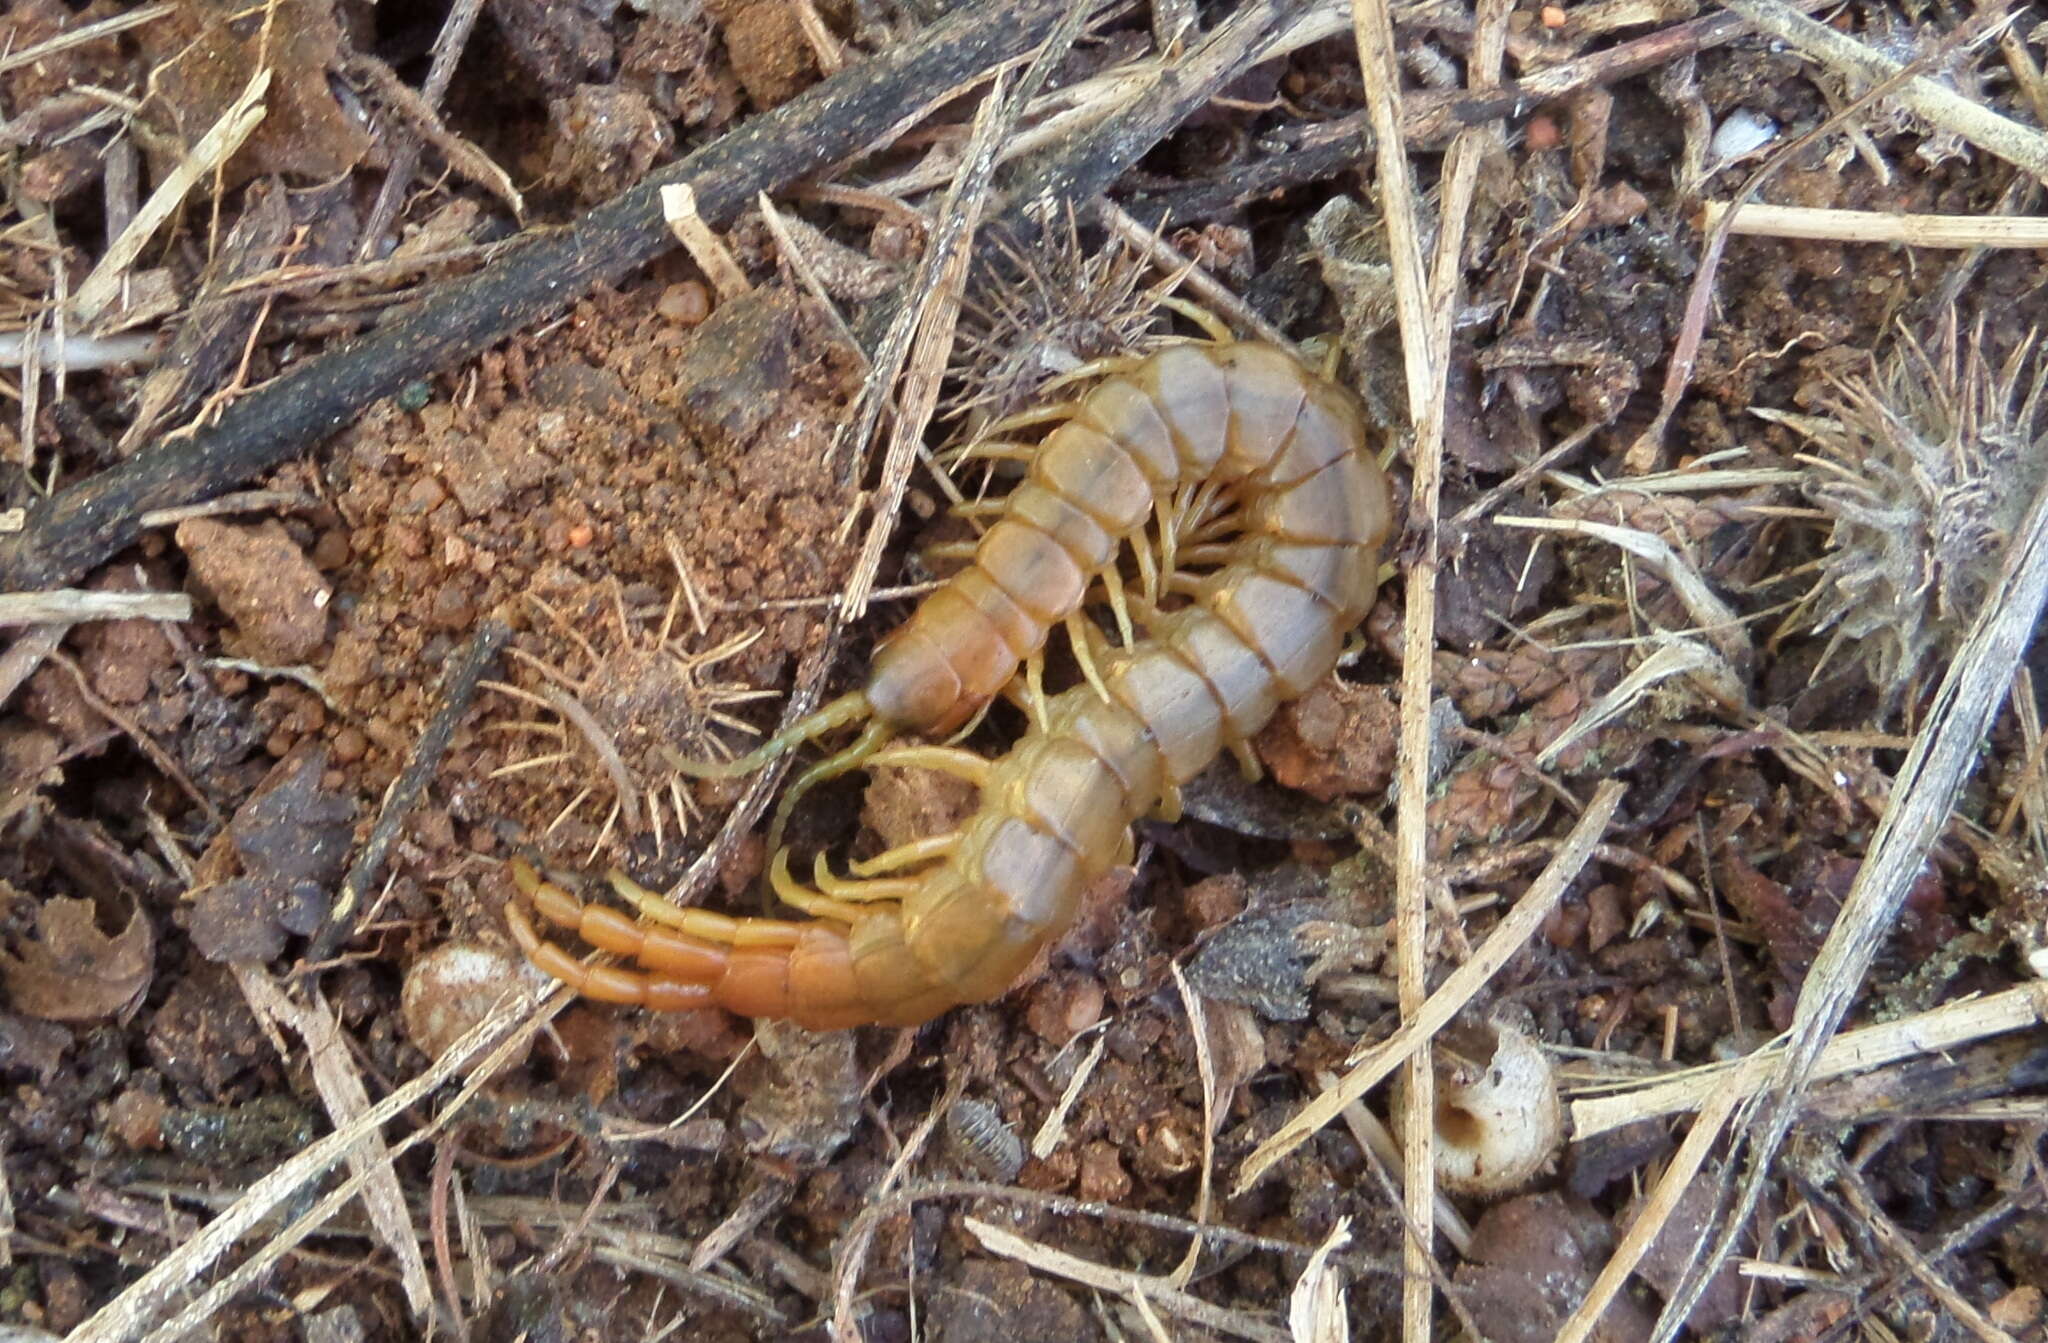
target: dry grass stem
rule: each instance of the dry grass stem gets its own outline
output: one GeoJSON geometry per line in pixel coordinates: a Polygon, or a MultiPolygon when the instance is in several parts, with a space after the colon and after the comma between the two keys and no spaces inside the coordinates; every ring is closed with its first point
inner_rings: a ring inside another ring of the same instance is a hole
{"type": "Polygon", "coordinates": [[[1725,217],[1730,232],[1739,235],[1908,245],[1939,248],[2048,248],[2048,218],[2029,216],[1900,214],[1749,203],[1736,206],[1713,200],[1704,205],[1699,226],[1705,231],[1720,227],[1725,217]]]}
{"type": "MultiPolygon", "coordinates": [[[[1401,1162],[1399,1145],[1381,1120],[1358,1099],[1344,1106],[1341,1117],[1360,1148],[1371,1152],[1389,1169],[1399,1168],[1401,1162]]],[[[1435,1226],[1461,1255],[1468,1253],[1472,1237],[1471,1226],[1448,1196],[1438,1192],[1435,1205],[1435,1226]]],[[[1317,1075],[1318,1086],[1326,1091],[1338,1084],[1335,1074],[1320,1070],[1317,1075]]]]}
{"type": "Polygon", "coordinates": [[[1088,1052],[1077,1066],[1059,1098],[1033,1137],[1030,1147],[1033,1156],[1042,1161],[1055,1152],[1064,1140],[1066,1120],[1100,1062],[1107,1040],[1106,1033],[1098,1032],[1088,1052]]]}
{"type": "MultiPolygon", "coordinates": [[[[1951,1003],[1899,1020],[1843,1033],[1829,1041],[1812,1069],[1814,1081],[1831,1078],[1950,1049],[1972,1041],[2048,1022],[2048,984],[2029,984],[1995,994],[1951,1003]]],[[[1726,1090],[1744,1098],[1763,1089],[1783,1062],[1786,1050],[1780,1043],[1739,1060],[1697,1068],[1613,1094],[1576,1100],[1570,1106],[1574,1138],[1583,1140],[1637,1121],[1696,1109],[1709,1098],[1726,1090]]]]}
{"type": "Polygon", "coordinates": [[[176,213],[193,187],[228,159],[244,142],[268,112],[262,101],[269,88],[273,72],[267,67],[255,72],[242,92],[159,185],[99,261],[71,298],[72,315],[88,326],[109,309],[119,295],[127,270],[159,228],[176,213]]]}
{"type": "Polygon", "coordinates": [[[0,628],[51,623],[138,619],[183,622],[193,619],[193,602],[187,594],[163,592],[131,592],[58,589],[25,593],[0,593],[0,628]]]}
{"type": "Polygon", "coordinates": [[[1739,1103],[1740,1095],[1732,1090],[1712,1094],[1610,1257],[1579,1306],[1561,1328],[1556,1343],[1585,1343],[1633,1270],[1656,1241],[1739,1103]]]}
{"type": "Polygon", "coordinates": [[[1588,860],[1618,808],[1626,787],[1616,779],[1602,782],[1582,816],[1530,888],[1473,953],[1473,957],[1451,973],[1418,1012],[1386,1040],[1360,1053],[1339,1083],[1310,1102],[1246,1159],[1233,1188],[1233,1195],[1244,1192],[1289,1153],[1337,1117],[1349,1103],[1363,1096],[1407,1059],[1416,1055],[1535,933],[1588,860]]]}
{"type": "Polygon", "coordinates": [[[1743,665],[1753,656],[1739,615],[1718,596],[1697,569],[1662,538],[1637,529],[1586,521],[1515,516],[1504,516],[1494,519],[1499,526],[1560,533],[1606,542],[1651,565],[1672,587],[1701,631],[1712,639],[1721,655],[1734,665],[1743,665]]]}
{"type": "Polygon", "coordinates": [[[0,75],[45,60],[65,51],[100,41],[174,13],[179,7],[173,3],[144,4],[128,11],[60,33],[44,41],[0,57],[0,75]]]}
{"type": "MultiPolygon", "coordinates": [[[[231,967],[248,1003],[260,1022],[287,1025],[305,1044],[314,1081],[335,1130],[348,1130],[370,1107],[369,1095],[337,1019],[315,988],[308,1004],[295,1003],[259,964],[240,961],[231,967]]],[[[397,1260],[409,1308],[420,1318],[431,1306],[432,1290],[392,1155],[377,1126],[360,1130],[360,1141],[346,1156],[351,1170],[364,1182],[363,1201],[373,1227],[397,1260]]]]}
{"type": "Polygon", "coordinates": [[[1176,1288],[1169,1279],[1117,1269],[1033,1242],[974,1217],[967,1217],[963,1223],[991,1253],[1017,1260],[1032,1268],[1137,1302],[1142,1300],[1177,1317],[1230,1335],[1271,1343],[1290,1343],[1290,1333],[1245,1313],[1213,1305],[1176,1288]]]}
{"type": "Polygon", "coordinates": [[[141,515],[139,525],[144,531],[169,527],[186,520],[237,513],[310,510],[319,507],[318,501],[304,494],[277,490],[250,490],[225,494],[203,502],[151,511],[141,515]]]}
{"type": "MultiPolygon", "coordinates": [[[[1416,1022],[1427,993],[1427,764],[1430,752],[1432,688],[1445,378],[1448,322],[1432,318],[1430,284],[1423,257],[1419,197],[1404,141],[1401,79],[1389,0],[1353,0],[1352,19],[1369,120],[1376,141],[1375,170],[1385,222],[1414,439],[1411,450],[1414,469],[1409,521],[1424,541],[1407,574],[1396,849],[1395,947],[1401,1011],[1405,1021],[1416,1022]]],[[[1434,1076],[1426,1054],[1414,1055],[1405,1078],[1411,1100],[1402,1126],[1407,1221],[1424,1229],[1432,1224],[1434,1196],[1434,1076]]],[[[1413,1343],[1428,1339],[1433,1291],[1430,1244],[1425,1236],[1404,1242],[1403,1337],[1413,1343]]]]}

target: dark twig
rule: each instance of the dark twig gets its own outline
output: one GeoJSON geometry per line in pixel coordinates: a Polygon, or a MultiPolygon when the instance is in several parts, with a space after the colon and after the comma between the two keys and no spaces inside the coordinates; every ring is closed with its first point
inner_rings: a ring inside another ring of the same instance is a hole
{"type": "Polygon", "coordinates": [[[405,768],[385,797],[383,807],[364,846],[344,878],[326,923],[314,937],[307,956],[309,964],[329,959],[352,932],[356,914],[370,888],[375,884],[405,819],[434,776],[455,730],[474,698],[479,684],[512,633],[506,623],[486,618],[448,669],[440,691],[440,705],[418,740],[405,768]]]}
{"type": "Polygon", "coordinates": [[[312,447],[375,401],[426,374],[458,362],[557,311],[600,284],[612,283],[673,245],[658,199],[663,186],[689,184],[707,224],[729,223],[756,196],[860,152],[900,123],[905,111],[975,80],[1041,41],[1065,6],[1057,0],[986,0],[958,12],[893,51],[848,69],[641,182],[562,231],[538,235],[494,264],[407,307],[369,337],[293,368],[229,406],[215,426],[178,442],[156,442],[133,459],[68,490],[32,512],[27,529],[0,542],[0,590],[27,590],[72,582],[139,535],[143,512],[192,502],[271,469],[312,447]]]}

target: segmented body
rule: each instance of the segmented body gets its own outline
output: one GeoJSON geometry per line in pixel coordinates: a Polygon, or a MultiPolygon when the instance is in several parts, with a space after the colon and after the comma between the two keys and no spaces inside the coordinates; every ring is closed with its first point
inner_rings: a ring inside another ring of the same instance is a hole
{"type": "Polygon", "coordinates": [[[1083,602],[1093,581],[1120,582],[1113,567],[1123,544],[1143,545],[1152,514],[1193,486],[1212,486],[1234,500],[1237,526],[1212,572],[1179,578],[1184,607],[1142,612],[1143,638],[1093,656],[1097,675],[1036,705],[1033,728],[983,776],[979,811],[949,840],[920,850],[929,861],[910,876],[874,883],[880,899],[839,882],[817,897],[778,880],[786,899],[827,917],[803,921],[739,919],[675,908],[615,878],[643,918],[584,903],[521,866],[518,879],[543,917],[638,967],[588,967],[539,937],[521,909],[511,909],[513,933],[537,965],[593,997],[669,1010],[714,1005],[818,1028],[923,1022],[958,1004],[998,997],[1074,919],[1082,891],[1127,848],[1129,827],[1229,746],[1240,750],[1280,706],[1332,671],[1346,633],[1371,607],[1391,512],[1388,491],[1355,399],[1272,345],[1220,342],[1174,346],[1126,367],[1065,407],[967,566],[932,594],[878,651],[864,690],[848,700],[881,738],[897,731],[941,735],[970,720],[1083,602]]]}

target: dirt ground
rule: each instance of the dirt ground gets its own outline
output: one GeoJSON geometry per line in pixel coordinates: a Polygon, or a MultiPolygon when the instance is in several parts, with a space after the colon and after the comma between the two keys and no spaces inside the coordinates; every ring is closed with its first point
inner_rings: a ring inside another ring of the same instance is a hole
{"type": "MultiPolygon", "coordinates": [[[[1336,675],[1285,706],[1251,745],[1260,779],[1221,758],[1089,893],[1075,927],[1007,995],[916,1028],[831,1032],[574,1000],[503,1060],[403,1094],[465,1030],[538,983],[506,927],[519,857],[603,905],[608,868],[663,890],[693,871],[746,788],[684,768],[748,750],[812,666],[825,697],[860,685],[873,649],[949,562],[926,548],[971,534],[946,491],[999,497],[1016,476],[933,457],[1065,392],[1058,374],[1197,330],[1156,298],[1186,269],[1109,235],[1097,214],[967,271],[962,326],[859,620],[835,616],[889,481],[861,412],[892,305],[929,243],[976,106],[956,96],[844,163],[459,365],[435,368],[217,504],[173,511],[68,588],[190,597],[188,610],[104,620],[78,597],[0,628],[0,1329],[23,1338],[138,1339],[224,1281],[198,1336],[238,1340],[1343,1338],[1401,1337],[1403,1225],[1390,1083],[1236,1191],[1252,1155],[1402,1021],[1396,905],[1404,621],[1424,537],[1412,520],[1336,675]],[[262,1179],[394,1096],[379,1146],[320,1168],[212,1245],[262,1179]],[[377,825],[450,715],[453,731],[394,836],[377,825]],[[456,689],[484,630],[505,638],[482,678],[456,689]],[[342,900],[339,949],[307,961],[342,900]],[[340,895],[379,853],[358,907],[340,895]]],[[[1593,68],[1566,94],[1455,114],[1481,127],[1444,414],[1427,782],[1428,988],[1440,988],[1530,898],[1556,902],[1437,1038],[1436,1338],[1553,1339],[1678,1161],[1690,1115],[1654,1106],[1596,1131],[1587,1101],[1758,1051],[1786,1029],[1897,798],[1904,765],[2048,473],[2037,337],[2048,312],[2048,250],[1907,248],[1840,237],[1861,215],[2034,216],[2041,188],[2021,169],[1779,41],[1726,33],[1601,76],[1598,62],[1697,23],[1692,5],[1524,7],[1508,17],[1510,76],[1593,68]],[[1830,212],[1836,237],[1704,236],[1701,203],[1732,200],[1768,165],[1755,199],[1830,212]],[[1549,895],[1540,877],[1606,780],[1627,785],[1615,819],[1549,895]]],[[[935,22],[940,6],[673,0],[465,6],[20,0],[0,21],[0,545],[71,488],[216,421],[221,409],[497,261],[508,237],[575,226],[591,207],[935,22]],[[268,114],[96,284],[113,244],[265,67],[268,114]]],[[[1928,861],[1913,868],[1845,1026],[1870,1029],[1981,1002],[2036,1006],[1814,1087],[1735,1247],[1682,1326],[1694,1339],[2048,1339],[2048,1041],[2037,993],[2048,968],[2048,787],[2031,646],[1928,861]]],[[[1366,96],[1349,18],[1236,75],[1108,192],[1215,286],[1201,306],[1270,325],[1364,399],[1405,511],[1417,480],[1382,202],[1361,134],[1366,96]]],[[[1959,9],[1858,0],[1822,18],[2025,128],[2048,116],[2038,20],[1958,52],[1959,9]]],[[[790,828],[798,872],[959,826],[975,790],[937,771],[888,767],[818,788],[790,828]]],[[[1674,1197],[1592,1339],[1647,1340],[1743,1170],[1724,1141],[1674,1197]]],[[[1160,3],[1099,18],[1028,119],[1088,101],[1220,28],[1228,6],[1160,3]]],[[[1455,6],[1396,10],[1411,109],[1463,98],[1477,17],[1455,6]]],[[[724,848],[702,903],[748,916],[768,853],[759,825],[724,848]]],[[[1435,246],[1443,141],[1416,140],[1427,251],[1435,246]]],[[[996,756],[1027,722],[1000,703],[959,745],[996,756]]]]}

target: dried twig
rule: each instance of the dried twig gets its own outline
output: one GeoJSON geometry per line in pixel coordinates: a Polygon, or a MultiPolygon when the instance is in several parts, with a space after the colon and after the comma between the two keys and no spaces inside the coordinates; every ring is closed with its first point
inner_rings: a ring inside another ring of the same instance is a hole
{"type": "Polygon", "coordinates": [[[164,592],[134,592],[58,589],[40,592],[0,593],[0,628],[38,624],[131,619],[187,621],[193,619],[193,602],[187,594],[164,592]]]}
{"type": "Polygon", "coordinates": [[[264,118],[267,110],[263,102],[273,72],[267,67],[255,72],[242,92],[159,185],[72,296],[72,315],[90,326],[117,298],[127,269],[145,245],[182,204],[188,191],[234,153],[264,118]]]}
{"type": "Polygon", "coordinates": [[[1704,204],[1699,225],[1703,231],[1715,230],[1727,216],[1729,232],[1739,235],[1893,244],[1943,248],[2048,248],[2048,219],[2032,216],[1899,214],[1748,203],[1736,207],[1717,200],[1704,204]]]}
{"type": "Polygon", "coordinates": [[[322,1226],[367,1184],[365,1174],[354,1174],[262,1246],[251,1258],[212,1286],[170,1323],[155,1327],[186,1285],[202,1281],[214,1263],[285,1201],[325,1175],[359,1146],[365,1134],[418,1104],[452,1077],[471,1077],[462,1094],[393,1149],[394,1160],[453,1120],[503,1061],[530,1047],[531,1035],[574,995],[559,989],[543,999],[524,987],[511,990],[497,1010],[459,1039],[425,1072],[395,1089],[346,1126],[291,1157],[247,1189],[196,1236],[168,1254],[69,1335],[70,1343],[131,1343],[145,1337],[175,1338],[211,1318],[223,1304],[290,1249],[322,1226]],[[468,1072],[479,1057],[483,1064],[468,1072]]]}
{"type": "Polygon", "coordinates": [[[364,846],[344,878],[325,924],[313,938],[307,954],[309,964],[330,958],[352,932],[357,910],[375,882],[408,814],[431,782],[456,728],[472,702],[480,681],[492,666],[512,631],[496,619],[485,619],[450,666],[440,691],[440,704],[420,736],[404,770],[386,794],[381,811],[364,846]]]}

